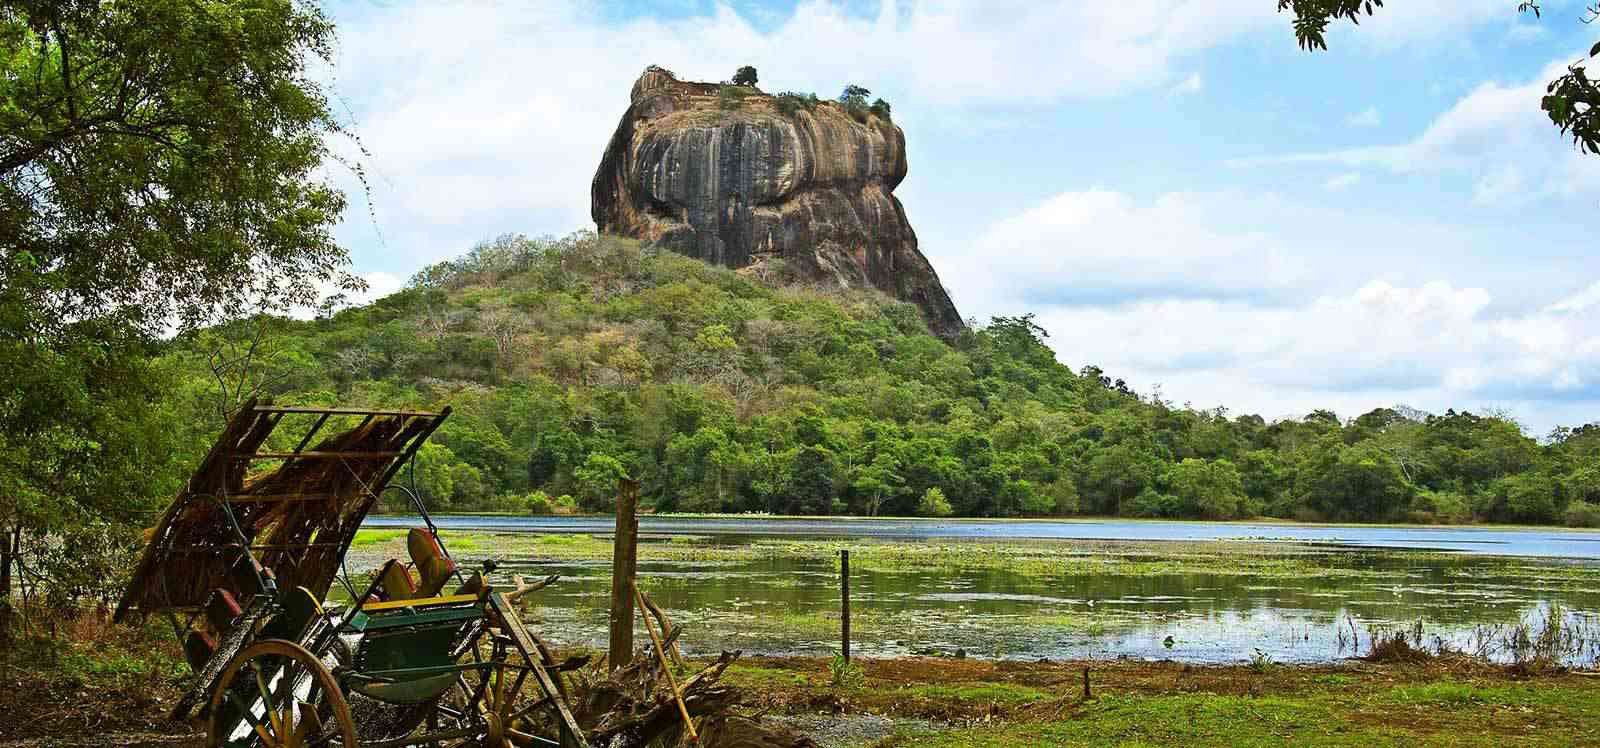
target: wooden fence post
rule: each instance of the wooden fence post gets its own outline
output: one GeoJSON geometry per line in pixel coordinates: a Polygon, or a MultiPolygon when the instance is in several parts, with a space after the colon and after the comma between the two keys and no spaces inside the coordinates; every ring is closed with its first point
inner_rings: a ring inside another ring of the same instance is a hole
{"type": "Polygon", "coordinates": [[[851,657],[850,646],[850,604],[849,571],[849,550],[840,550],[841,576],[841,653],[844,661],[848,663],[851,657]]]}
{"type": "Polygon", "coordinates": [[[620,482],[616,509],[611,597],[608,667],[613,671],[628,664],[633,654],[634,614],[634,586],[637,567],[637,544],[638,522],[636,513],[639,485],[636,481],[624,478],[620,482]]]}

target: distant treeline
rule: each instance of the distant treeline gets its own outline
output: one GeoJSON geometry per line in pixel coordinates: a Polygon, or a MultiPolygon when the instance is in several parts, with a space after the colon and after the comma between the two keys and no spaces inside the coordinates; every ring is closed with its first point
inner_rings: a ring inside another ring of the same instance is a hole
{"type": "Polygon", "coordinates": [[[247,320],[180,338],[162,356],[160,369],[175,377],[170,406],[195,457],[208,446],[218,419],[205,409],[216,386],[207,362],[217,351],[240,350],[261,333],[251,379],[281,403],[453,406],[456,412],[420,454],[416,481],[432,509],[525,512],[607,511],[620,476],[636,477],[657,511],[942,516],[1106,515],[1224,519],[1262,515],[1307,520],[1600,524],[1600,426],[1556,430],[1540,443],[1505,418],[1452,412],[1437,416],[1382,408],[1347,420],[1323,409],[1289,421],[1180,407],[1140,394],[1091,365],[1076,372],[1058,362],[1032,317],[997,318],[948,345],[929,335],[915,308],[872,292],[841,292],[784,284],[781,263],[740,274],[615,238],[584,233],[554,240],[504,236],[417,274],[405,291],[310,321],[247,320]]]}

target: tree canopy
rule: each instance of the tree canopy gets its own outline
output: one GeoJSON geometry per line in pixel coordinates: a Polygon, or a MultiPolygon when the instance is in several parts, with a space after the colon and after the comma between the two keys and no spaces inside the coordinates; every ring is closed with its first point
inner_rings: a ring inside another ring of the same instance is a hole
{"type": "Polygon", "coordinates": [[[329,154],[326,136],[341,131],[307,65],[328,58],[334,28],[314,6],[290,0],[140,0],[5,0],[0,3],[0,526],[61,527],[61,522],[122,521],[172,489],[171,435],[160,400],[170,374],[155,357],[162,336],[256,309],[278,310],[314,301],[320,288],[356,285],[343,270],[348,258],[329,233],[345,205],[343,195],[320,176],[329,154]]]}

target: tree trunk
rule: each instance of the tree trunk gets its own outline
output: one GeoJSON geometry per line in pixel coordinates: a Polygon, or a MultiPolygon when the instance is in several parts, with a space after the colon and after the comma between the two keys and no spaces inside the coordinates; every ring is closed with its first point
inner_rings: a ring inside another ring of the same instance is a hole
{"type": "Polygon", "coordinates": [[[20,550],[20,540],[21,527],[0,527],[0,643],[11,640],[13,621],[15,617],[11,591],[12,570],[20,550]]]}
{"type": "Polygon", "coordinates": [[[11,584],[13,563],[18,550],[19,543],[17,539],[21,528],[3,527],[0,531],[0,605],[9,605],[11,594],[11,584]]]}

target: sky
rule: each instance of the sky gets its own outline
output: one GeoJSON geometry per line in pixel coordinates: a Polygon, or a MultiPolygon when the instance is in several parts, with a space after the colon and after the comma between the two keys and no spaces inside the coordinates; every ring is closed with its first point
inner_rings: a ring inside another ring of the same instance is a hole
{"type": "Polygon", "coordinates": [[[910,175],[896,191],[928,256],[964,317],[1035,314],[1059,360],[1076,369],[1090,363],[1170,402],[1284,419],[1327,407],[1347,418],[1397,403],[1437,413],[1451,408],[1511,415],[1536,437],[1556,426],[1600,421],[1600,257],[1590,233],[1600,202],[1600,157],[1579,154],[1538,109],[1545,84],[1600,37],[1600,27],[1585,26],[1581,1],[1545,0],[1541,19],[1517,12],[1515,0],[1405,0],[1329,33],[1330,52],[1302,52],[1273,0],[1121,0],[1114,2],[847,0],[709,0],[477,2],[330,1],[341,42],[324,75],[361,144],[369,185],[335,174],[351,193],[351,208],[337,233],[376,295],[395,290],[416,270],[499,234],[558,235],[589,228],[589,182],[640,73],[654,63],[694,80],[726,80],[740,64],[756,65],[763,90],[833,94],[853,82],[888,100],[907,138],[910,175]]]}

